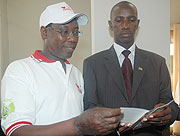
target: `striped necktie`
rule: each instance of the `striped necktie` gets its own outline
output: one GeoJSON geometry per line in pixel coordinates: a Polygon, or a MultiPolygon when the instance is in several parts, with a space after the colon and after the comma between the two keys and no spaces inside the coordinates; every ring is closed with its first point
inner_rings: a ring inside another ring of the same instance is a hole
{"type": "Polygon", "coordinates": [[[131,52],[129,50],[125,50],[121,53],[123,54],[125,58],[122,65],[122,69],[121,67],[123,75],[126,88],[127,93],[129,98],[129,103],[131,103],[132,91],[131,93],[132,89],[132,79],[133,75],[132,66],[130,59],[128,57],[131,52]]]}

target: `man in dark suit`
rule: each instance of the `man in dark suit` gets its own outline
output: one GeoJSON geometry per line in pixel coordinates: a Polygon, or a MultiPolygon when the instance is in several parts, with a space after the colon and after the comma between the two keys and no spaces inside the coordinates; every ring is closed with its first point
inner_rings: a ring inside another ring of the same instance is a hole
{"type": "Polygon", "coordinates": [[[179,104],[179,108],[178,119],[176,120],[180,121],[180,106],[179,104]]]}
{"type": "MultiPolygon", "coordinates": [[[[149,110],[162,104],[167,103],[173,99],[171,91],[171,82],[168,70],[166,64],[165,59],[157,54],[140,49],[137,46],[134,42],[134,37],[140,21],[138,18],[138,14],[135,5],[126,1],[117,3],[112,9],[110,18],[109,26],[114,35],[114,42],[113,46],[109,49],[96,54],[86,59],[85,58],[83,72],[85,84],[85,94],[84,101],[85,109],[87,109],[98,106],[107,107],[134,107],[147,109],[149,110]]],[[[170,124],[173,123],[177,116],[178,109],[176,104],[172,103],[170,106],[159,112],[155,112],[149,116],[142,119],[143,124],[149,125],[135,130],[130,130],[120,134],[122,135],[143,136],[157,136],[164,135],[165,130],[167,130],[170,124]]],[[[128,127],[124,123],[120,123],[120,127],[128,127]]],[[[115,132],[109,135],[110,136],[117,135],[117,133],[115,132]]]]}

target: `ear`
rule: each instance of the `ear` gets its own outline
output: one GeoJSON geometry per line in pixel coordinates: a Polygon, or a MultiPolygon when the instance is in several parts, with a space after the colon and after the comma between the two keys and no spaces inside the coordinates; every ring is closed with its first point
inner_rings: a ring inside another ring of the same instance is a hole
{"type": "Polygon", "coordinates": [[[140,20],[139,18],[137,24],[136,28],[140,27],[139,26],[140,20]]]}
{"type": "Polygon", "coordinates": [[[41,26],[40,30],[42,39],[47,39],[47,29],[43,26],[41,26]]]}
{"type": "Polygon", "coordinates": [[[112,32],[113,30],[112,24],[111,20],[108,20],[109,27],[112,32]]]}

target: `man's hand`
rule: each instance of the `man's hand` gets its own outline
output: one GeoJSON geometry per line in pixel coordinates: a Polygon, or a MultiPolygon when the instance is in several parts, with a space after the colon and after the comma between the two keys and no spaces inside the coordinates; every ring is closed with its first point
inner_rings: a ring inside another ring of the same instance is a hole
{"type": "Polygon", "coordinates": [[[118,130],[119,130],[120,133],[132,125],[131,123],[127,123],[121,122],[118,130]]]}
{"type": "Polygon", "coordinates": [[[114,109],[110,108],[100,108],[96,107],[88,110],[84,112],[79,116],[75,119],[75,124],[74,122],[75,127],[79,130],[80,134],[97,135],[102,134],[104,135],[109,133],[115,130],[117,127],[119,123],[120,119],[120,115],[123,114],[123,111],[119,108],[114,109]]]}
{"type": "MultiPolygon", "coordinates": [[[[167,107],[161,111],[156,111],[158,112],[153,113],[147,117],[144,117],[142,121],[148,123],[153,124],[158,126],[162,126],[167,124],[167,122],[168,124],[172,116],[171,114],[171,110],[170,107],[167,107]]],[[[154,106],[156,107],[154,108],[161,106],[165,104],[158,104],[154,106]]]]}

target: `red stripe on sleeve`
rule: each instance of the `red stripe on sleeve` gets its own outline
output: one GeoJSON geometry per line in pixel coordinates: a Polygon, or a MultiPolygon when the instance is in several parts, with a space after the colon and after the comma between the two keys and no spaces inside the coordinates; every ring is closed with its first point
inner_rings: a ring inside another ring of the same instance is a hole
{"type": "MultiPolygon", "coordinates": [[[[22,124],[32,125],[32,123],[25,121],[20,121],[22,122],[18,122],[10,126],[6,131],[6,136],[8,134],[10,130],[14,127],[17,128],[15,126],[22,124]]],[[[13,130],[14,130],[14,129],[13,128],[13,130]]]]}

